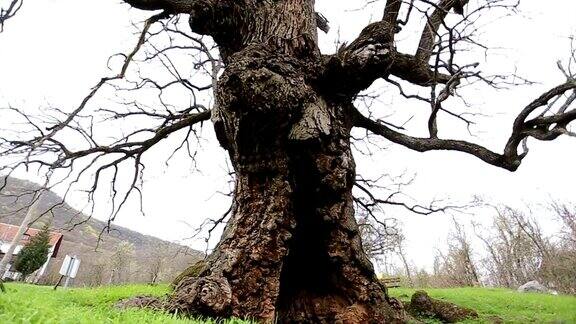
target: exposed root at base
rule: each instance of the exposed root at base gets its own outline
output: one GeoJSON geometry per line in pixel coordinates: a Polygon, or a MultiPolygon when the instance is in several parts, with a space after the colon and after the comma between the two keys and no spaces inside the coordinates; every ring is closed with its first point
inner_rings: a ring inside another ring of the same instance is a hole
{"type": "Polygon", "coordinates": [[[205,277],[188,277],[181,282],[171,297],[167,307],[169,311],[183,311],[193,314],[197,313],[204,316],[215,317],[224,317],[232,315],[232,290],[227,279],[220,276],[209,276],[205,277]]]}
{"type": "Polygon", "coordinates": [[[410,312],[410,314],[416,317],[434,318],[446,323],[454,323],[473,318],[477,318],[478,314],[475,310],[460,306],[444,301],[429,297],[425,291],[419,290],[414,293],[409,304],[407,304],[405,308],[410,312]]]}

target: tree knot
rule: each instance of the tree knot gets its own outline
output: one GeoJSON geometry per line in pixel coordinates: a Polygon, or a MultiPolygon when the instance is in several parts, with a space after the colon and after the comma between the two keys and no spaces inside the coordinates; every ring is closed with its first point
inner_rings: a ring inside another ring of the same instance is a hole
{"type": "Polygon", "coordinates": [[[191,278],[185,279],[174,294],[172,301],[173,310],[178,310],[187,312],[193,314],[201,314],[216,317],[226,317],[230,316],[232,299],[232,291],[229,283],[226,278],[219,276],[207,276],[209,277],[191,278]]]}

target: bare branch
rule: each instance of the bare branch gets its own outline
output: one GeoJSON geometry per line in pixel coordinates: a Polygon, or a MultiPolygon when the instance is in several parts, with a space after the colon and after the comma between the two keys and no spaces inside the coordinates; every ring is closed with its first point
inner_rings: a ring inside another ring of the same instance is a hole
{"type": "Polygon", "coordinates": [[[387,0],[383,16],[382,21],[386,22],[386,27],[391,29],[386,32],[391,33],[399,32],[398,25],[398,17],[400,10],[402,6],[403,0],[387,0]]]}
{"type": "Polygon", "coordinates": [[[189,13],[193,10],[194,6],[197,1],[191,0],[125,0],[123,1],[135,8],[143,10],[163,10],[172,14],[183,13],[189,13]]]}
{"type": "Polygon", "coordinates": [[[316,12],[315,14],[317,27],[325,33],[328,33],[330,29],[329,22],[321,13],[316,12]]]}
{"type": "Polygon", "coordinates": [[[523,109],[514,122],[513,131],[503,154],[496,153],[476,144],[458,140],[447,140],[435,138],[419,138],[403,134],[393,130],[385,125],[369,119],[357,112],[355,126],[364,128],[393,142],[420,152],[435,150],[455,150],[473,155],[488,163],[512,171],[516,171],[526,154],[518,154],[518,147],[523,138],[532,137],[546,141],[552,140],[566,133],[568,124],[576,119],[576,108],[566,112],[544,117],[537,117],[527,120],[530,114],[540,107],[547,105],[550,100],[576,88],[576,81],[571,80],[548,91],[523,109]]]}
{"type": "Polygon", "coordinates": [[[428,18],[420,39],[418,49],[415,55],[415,60],[423,64],[427,64],[429,62],[432,55],[439,29],[450,10],[454,9],[457,14],[464,14],[464,7],[468,2],[470,0],[441,0],[438,4],[434,6],[435,8],[433,12],[428,18]]]}
{"type": "Polygon", "coordinates": [[[145,21],[134,48],[130,53],[113,56],[124,58],[117,75],[104,78],[92,89],[79,106],[70,112],[56,107],[50,107],[38,116],[31,115],[22,109],[11,107],[2,110],[13,114],[7,117],[18,124],[18,117],[24,121],[18,128],[0,135],[0,154],[3,158],[0,171],[9,175],[15,170],[32,167],[38,168],[38,173],[52,171],[66,179],[58,181],[54,178],[50,179],[52,186],[60,185],[67,186],[63,201],[70,191],[78,191],[79,186],[87,197],[88,218],[94,211],[96,197],[106,197],[96,192],[108,190],[110,207],[108,226],[103,229],[101,234],[110,229],[111,222],[128,203],[129,199],[136,198],[143,214],[142,199],[142,187],[145,164],[144,154],[171,136],[181,138],[172,153],[167,155],[166,164],[179,150],[185,150],[192,161],[195,159],[198,141],[197,127],[210,119],[210,109],[196,102],[197,92],[213,90],[221,65],[219,58],[211,53],[212,47],[205,44],[200,36],[184,33],[178,28],[178,19],[168,20],[167,24],[162,23],[158,31],[153,31],[152,25],[170,16],[164,11],[145,21]],[[117,93],[143,92],[145,98],[150,98],[150,91],[156,91],[160,107],[151,107],[138,101],[138,94],[128,96],[136,99],[122,99],[116,106],[99,108],[92,104],[100,90],[104,91],[104,86],[108,86],[117,93]],[[193,70],[208,84],[201,85],[195,84],[175,65],[171,56],[182,47],[188,50],[187,61],[193,63],[193,70]],[[161,97],[166,90],[175,91],[178,86],[189,94],[190,100],[189,108],[177,108],[161,97]],[[155,75],[160,81],[142,75],[139,62],[148,63],[159,62],[161,68],[154,71],[155,75]],[[172,81],[168,81],[159,74],[163,68],[172,81]],[[123,132],[125,127],[131,128],[128,132],[123,132]],[[119,121],[124,121],[118,130],[119,121]],[[186,41],[186,47],[179,44],[186,41]]]}
{"type": "Polygon", "coordinates": [[[0,7],[0,34],[4,29],[4,25],[7,20],[14,17],[20,10],[21,9],[23,4],[23,0],[11,0],[6,8],[2,7],[0,7]]]}

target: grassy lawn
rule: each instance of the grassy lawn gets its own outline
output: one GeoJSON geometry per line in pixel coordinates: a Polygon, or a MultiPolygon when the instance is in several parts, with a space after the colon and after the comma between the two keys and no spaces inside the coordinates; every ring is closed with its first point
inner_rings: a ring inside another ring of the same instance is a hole
{"type": "MultiPolygon", "coordinates": [[[[576,323],[576,297],[570,296],[557,296],[542,294],[527,294],[505,289],[479,288],[455,288],[451,289],[425,289],[431,297],[444,300],[477,310],[480,316],[479,320],[465,322],[468,323],[491,323],[490,316],[498,316],[506,323],[576,323]]],[[[390,290],[390,295],[408,301],[415,289],[395,288],[390,290]]]]}
{"type": "MultiPolygon", "coordinates": [[[[139,285],[74,289],[53,291],[50,287],[44,287],[12,283],[7,284],[8,294],[0,294],[0,324],[21,323],[139,323],[216,323],[210,320],[189,320],[173,315],[145,310],[118,310],[113,307],[114,303],[121,299],[138,295],[162,296],[168,293],[168,287],[139,285]]],[[[472,288],[458,288],[456,289],[427,289],[430,296],[472,308],[477,310],[481,316],[479,320],[466,322],[470,323],[490,323],[490,316],[498,316],[508,323],[576,323],[576,297],[533,294],[522,294],[506,289],[472,288]]],[[[398,288],[390,290],[392,295],[407,301],[415,290],[398,288]]],[[[230,320],[226,324],[246,324],[249,322],[230,320]]]]}
{"type": "MultiPolygon", "coordinates": [[[[137,285],[95,288],[71,289],[67,290],[59,288],[56,292],[50,287],[45,287],[21,284],[9,283],[5,285],[8,291],[5,295],[0,293],[0,323],[4,324],[21,323],[36,323],[40,324],[51,323],[84,323],[88,324],[99,323],[136,323],[140,324],[149,323],[216,323],[210,320],[189,320],[168,314],[144,310],[118,310],[113,307],[114,303],[121,299],[133,296],[144,295],[162,296],[168,292],[168,286],[155,286],[137,285]]],[[[226,324],[247,324],[248,322],[236,320],[229,320],[226,324]]]]}

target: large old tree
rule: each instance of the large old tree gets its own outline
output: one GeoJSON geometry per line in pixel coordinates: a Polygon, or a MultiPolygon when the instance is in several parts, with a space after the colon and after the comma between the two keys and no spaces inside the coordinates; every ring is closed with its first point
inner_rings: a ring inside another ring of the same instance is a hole
{"type": "MultiPolygon", "coordinates": [[[[468,4],[468,0],[387,0],[380,20],[366,26],[357,38],[331,55],[321,54],[318,44],[318,30],[328,30],[328,22],[315,8],[314,0],[125,0],[131,7],[154,12],[145,24],[136,48],[124,58],[119,74],[101,80],[76,109],[68,111],[53,108],[49,118],[40,121],[15,108],[10,109],[35,127],[15,139],[2,137],[3,168],[10,170],[35,164],[52,176],[65,174],[73,183],[88,173],[95,175],[91,191],[96,191],[102,175],[110,169],[115,181],[121,164],[132,163],[134,170],[129,189],[122,193],[113,186],[114,216],[131,195],[139,193],[143,154],[172,134],[183,131],[188,134],[180,147],[187,147],[196,127],[207,121],[212,123],[220,145],[228,152],[235,178],[233,206],[220,242],[209,256],[199,276],[185,279],[176,288],[166,306],[172,310],[205,316],[253,318],[268,323],[375,323],[404,322],[406,318],[399,303],[388,297],[362,247],[354,210],[355,202],[367,209],[383,201],[370,194],[370,184],[357,177],[351,149],[351,132],[355,127],[416,151],[450,150],[472,155],[493,166],[515,172],[527,153],[526,139],[552,140],[564,134],[572,135],[569,124],[576,119],[576,109],[572,106],[576,81],[572,72],[561,66],[567,81],[538,96],[519,112],[503,152],[495,152],[471,142],[439,138],[437,118],[438,114],[451,114],[466,122],[464,115],[455,114],[442,105],[463,85],[476,81],[495,86],[505,78],[485,76],[477,70],[478,64],[457,60],[463,46],[475,46],[472,23],[490,9],[514,10],[515,1],[487,0],[468,4]],[[137,124],[145,117],[155,121],[154,127],[138,127],[118,140],[107,142],[96,136],[95,111],[88,112],[88,103],[103,86],[111,83],[118,91],[153,88],[161,92],[177,84],[195,92],[214,89],[214,99],[210,108],[195,102],[187,108],[165,105],[158,109],[140,104],[132,97],[125,102],[125,111],[100,108],[97,112],[107,117],[102,120],[137,124]],[[429,137],[416,137],[406,134],[404,129],[374,118],[354,107],[361,93],[378,80],[404,87],[409,84],[428,89],[429,97],[412,95],[400,88],[407,98],[425,101],[430,108],[427,126],[429,137]],[[211,80],[199,86],[179,74],[169,59],[163,61],[175,80],[155,81],[145,76],[121,86],[116,82],[128,76],[130,64],[151,38],[172,34],[165,48],[149,47],[143,62],[160,57],[172,50],[190,51],[199,55],[195,67],[208,69],[211,80]],[[413,53],[402,53],[395,47],[395,39],[409,18],[422,21],[418,50],[413,53]],[[351,190],[357,184],[366,199],[355,199],[351,190]],[[219,55],[212,49],[200,35],[211,36],[219,55]],[[186,18],[193,35],[178,27],[186,18]],[[69,143],[70,135],[80,138],[79,142],[69,143]]],[[[424,213],[432,210],[406,205],[414,211],[424,213]]]]}

